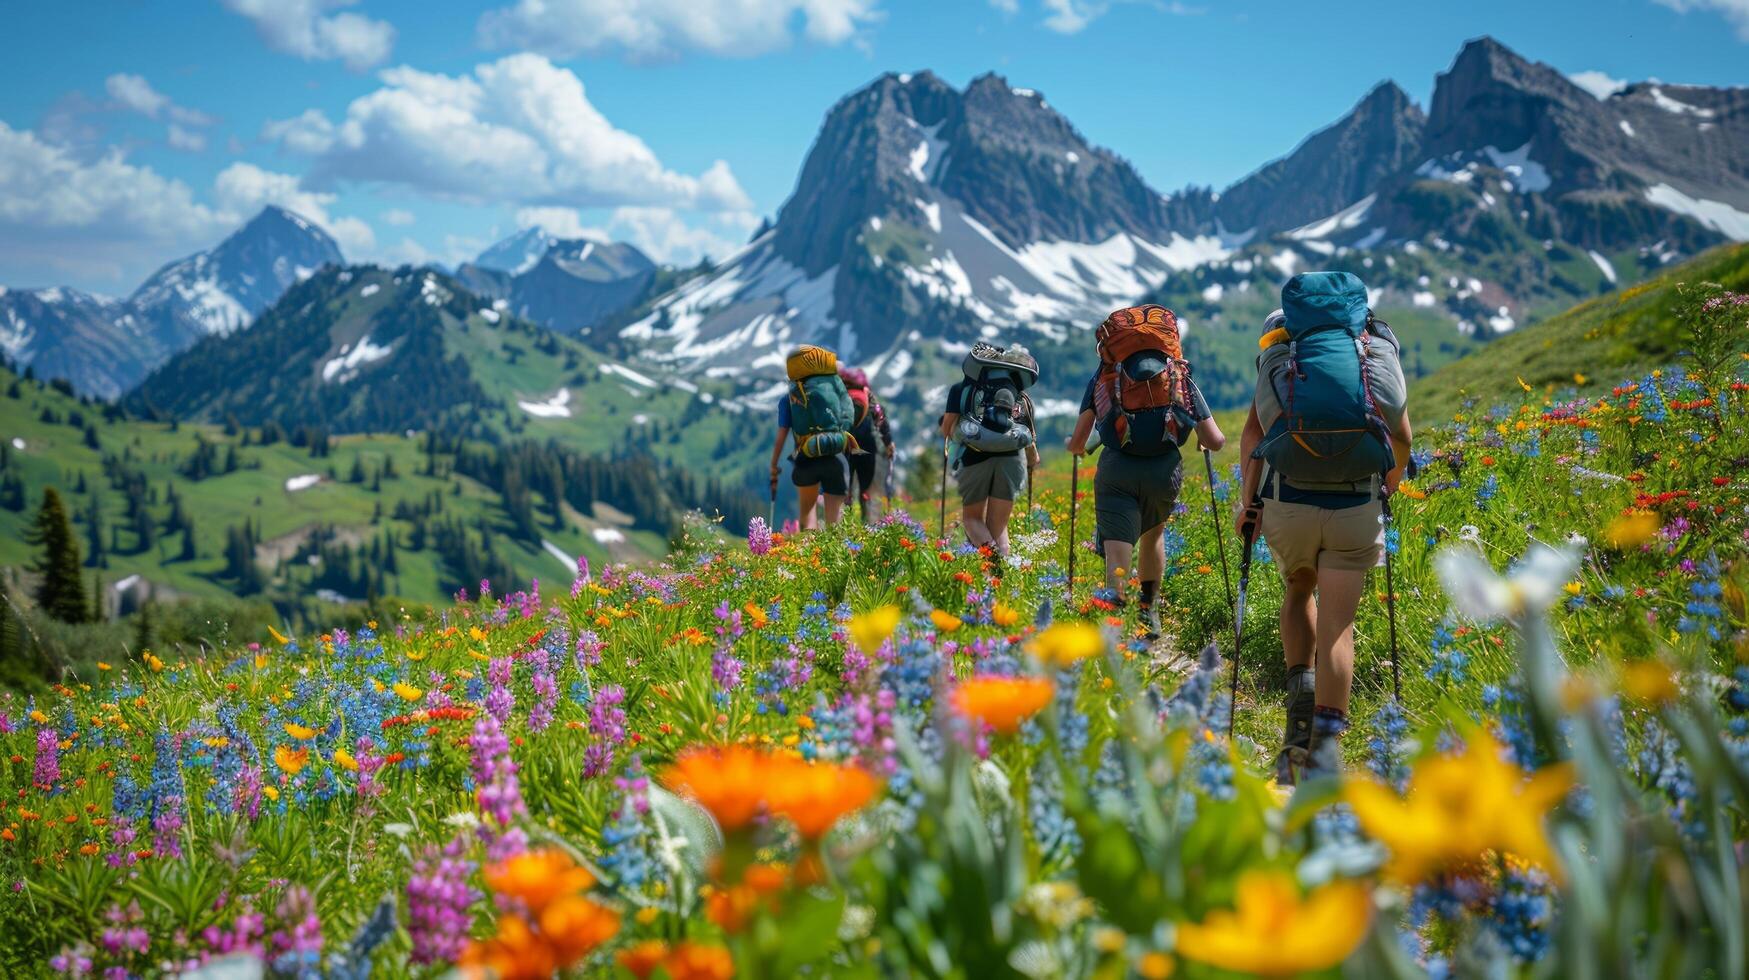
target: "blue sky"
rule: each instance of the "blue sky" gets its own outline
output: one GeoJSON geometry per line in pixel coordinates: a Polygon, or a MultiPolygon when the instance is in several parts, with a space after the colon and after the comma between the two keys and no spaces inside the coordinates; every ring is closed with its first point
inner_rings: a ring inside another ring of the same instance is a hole
{"type": "Polygon", "coordinates": [[[457,262],[527,222],[624,237],[671,261],[724,250],[782,204],[828,107],[882,72],[930,68],[957,86],[990,69],[1043,94],[1093,141],[1127,156],[1157,189],[1228,184],[1339,116],[1376,82],[1392,77],[1425,106],[1434,80],[1467,38],[1490,33],[1526,56],[1571,73],[1716,85],[1749,84],[1749,0],[1584,0],[1306,3],[1298,0],[514,0],[137,0],[12,5],[7,60],[0,68],[0,285],[65,284],[123,294],[160,263],[211,243],[266,202],[289,204],[328,226],[355,260],[457,262]]]}

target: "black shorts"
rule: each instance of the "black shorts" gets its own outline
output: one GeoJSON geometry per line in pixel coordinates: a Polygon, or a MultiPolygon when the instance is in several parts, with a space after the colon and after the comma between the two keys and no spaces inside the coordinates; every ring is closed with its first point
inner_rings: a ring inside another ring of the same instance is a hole
{"type": "Polygon", "coordinates": [[[1138,456],[1107,448],[1101,453],[1095,476],[1096,533],[1100,542],[1121,541],[1134,545],[1142,533],[1164,523],[1174,510],[1184,476],[1181,455],[1175,452],[1156,456],[1138,456]]]}
{"type": "Polygon", "coordinates": [[[871,496],[877,470],[877,456],[873,453],[859,453],[845,456],[856,485],[859,498],[866,500],[871,496]]]}
{"type": "Polygon", "coordinates": [[[846,496],[848,492],[848,481],[843,454],[836,454],[828,457],[809,457],[798,455],[792,461],[792,482],[798,487],[818,486],[823,494],[835,496],[846,496]]]}

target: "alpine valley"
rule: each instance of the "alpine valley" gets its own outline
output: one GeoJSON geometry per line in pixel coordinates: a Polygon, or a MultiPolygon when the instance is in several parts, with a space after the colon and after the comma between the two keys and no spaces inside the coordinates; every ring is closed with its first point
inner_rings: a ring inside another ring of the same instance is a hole
{"type": "MultiPolygon", "coordinates": [[[[168,264],[125,300],[60,288],[0,290],[0,348],[19,372],[64,383],[0,402],[12,431],[54,420],[151,429],[114,466],[93,448],[90,476],[209,471],[193,436],[167,437],[186,424],[207,444],[263,455],[263,430],[360,456],[373,484],[391,452],[373,439],[413,445],[398,472],[438,481],[403,512],[433,523],[429,492],[464,485],[459,500],[489,499],[438,571],[418,573],[421,594],[461,581],[459,556],[509,528],[512,565],[595,551],[619,530],[672,530],[655,512],[628,515],[628,497],[666,508],[764,492],[762,465],[787,347],[821,342],[866,368],[897,422],[902,453],[916,453],[967,348],[980,337],[1025,343],[1046,367],[1034,399],[1056,427],[1072,412],[1094,361],[1089,331],[1111,308],[1150,299],[1178,310],[1199,382],[1215,407],[1243,405],[1258,326],[1288,275],[1317,266],[1358,272],[1406,345],[1405,367],[1425,376],[1501,337],[1729,241],[1749,241],[1749,91],[1643,82],[1600,91],[1485,38],[1468,43],[1437,81],[1425,110],[1389,80],[1363,95],[1348,114],[1229,187],[1160,193],[1115,152],[1091,145],[1041,94],[989,73],[958,89],[928,71],[883,75],[830,109],[788,200],[743,248],[692,268],[668,268],[629,244],[526,229],[455,269],[349,266],[331,237],[302,216],[271,207],[212,249],[168,264]],[[590,460],[636,459],[665,490],[605,489],[590,460]],[[725,487],[705,488],[676,476],[708,465],[725,487]],[[496,478],[468,446],[503,454],[496,478]],[[535,446],[559,454],[558,471],[532,461],[535,446]]],[[[350,505],[330,529],[315,512],[264,530],[239,514],[240,540],[278,555],[378,537],[350,505]]],[[[282,495],[287,475],[274,450],[258,463],[282,495]]],[[[135,441],[120,429],[84,435],[87,448],[135,441]]],[[[232,582],[215,549],[203,582],[232,582]]],[[[349,483],[325,463],[316,472],[335,491],[349,483]]]]}

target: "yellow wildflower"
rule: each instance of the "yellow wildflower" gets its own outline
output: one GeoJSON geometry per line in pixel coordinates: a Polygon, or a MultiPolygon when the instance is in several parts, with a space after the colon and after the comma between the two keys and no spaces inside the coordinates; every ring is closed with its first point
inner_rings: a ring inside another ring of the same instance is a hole
{"type": "Polygon", "coordinates": [[[310,759],[310,751],[306,749],[293,749],[283,744],[275,747],[274,758],[275,764],[282,770],[291,775],[295,775],[307,765],[310,759]]]}
{"type": "Polygon", "coordinates": [[[1336,881],[1318,888],[1302,898],[1290,874],[1277,871],[1251,871],[1242,876],[1237,885],[1235,909],[1212,912],[1200,923],[1180,923],[1176,936],[1177,951],[1185,958],[1234,972],[1272,976],[1289,976],[1326,970],[1344,961],[1364,939],[1373,912],[1366,887],[1354,881],[1336,881]]]}
{"type": "Polygon", "coordinates": [[[1447,867],[1471,862],[1489,850],[1506,851],[1555,872],[1553,855],[1544,827],[1545,812],[1564,796],[1574,781],[1570,765],[1555,765],[1530,775],[1502,759],[1500,745],[1486,731],[1473,733],[1462,755],[1434,755],[1415,764],[1405,798],[1400,798],[1385,785],[1359,779],[1347,783],[1343,793],[1366,832],[1393,852],[1388,876],[1401,883],[1416,883],[1447,867]]]}
{"type": "Polygon", "coordinates": [[[277,801],[280,796],[279,790],[276,786],[270,785],[264,785],[262,788],[263,794],[271,800],[277,801]]]}
{"type": "Polygon", "coordinates": [[[317,733],[317,729],[287,721],[283,726],[286,733],[295,740],[306,741],[314,737],[317,733]]]}
{"type": "Polygon", "coordinates": [[[1660,528],[1660,520],[1654,512],[1643,510],[1635,510],[1616,519],[1606,531],[1605,540],[1613,547],[1619,550],[1626,550],[1638,547],[1651,539],[1660,528]]]}
{"type": "Polygon", "coordinates": [[[270,635],[275,642],[282,646],[290,644],[290,639],[280,633],[270,625],[267,628],[270,635]]]}
{"type": "Polygon", "coordinates": [[[336,749],[332,754],[333,761],[348,771],[357,772],[359,767],[355,757],[350,753],[343,749],[336,749]]]}
{"type": "Polygon", "coordinates": [[[958,630],[964,624],[961,619],[940,609],[932,609],[930,615],[932,622],[939,631],[945,633],[951,633],[958,630]]]}
{"type": "Polygon", "coordinates": [[[895,605],[887,605],[853,616],[849,622],[848,629],[856,647],[866,653],[872,654],[882,646],[895,630],[901,618],[901,609],[895,605]]]}
{"type": "Polygon", "coordinates": [[[405,701],[414,702],[423,697],[424,691],[420,688],[401,682],[391,685],[394,693],[405,701]]]}
{"type": "Polygon", "coordinates": [[[1019,611],[1001,602],[996,602],[992,610],[992,621],[997,627],[1007,628],[1017,623],[1021,617],[1019,611]]]}
{"type": "Polygon", "coordinates": [[[1669,666],[1657,660],[1642,660],[1626,664],[1622,669],[1619,687],[1622,693],[1632,700],[1656,706],[1667,704],[1675,700],[1680,693],[1677,676],[1669,666]]]}
{"type": "Polygon", "coordinates": [[[1079,661],[1099,654],[1104,649],[1105,641],[1099,629],[1085,622],[1061,622],[1052,625],[1037,636],[1032,645],[1032,651],[1039,660],[1054,667],[1067,667],[1079,661]]]}

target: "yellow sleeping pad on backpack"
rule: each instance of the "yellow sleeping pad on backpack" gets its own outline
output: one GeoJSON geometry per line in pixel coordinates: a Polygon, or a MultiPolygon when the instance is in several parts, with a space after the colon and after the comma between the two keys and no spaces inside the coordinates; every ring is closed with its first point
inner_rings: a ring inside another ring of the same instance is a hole
{"type": "Polygon", "coordinates": [[[789,379],[795,381],[810,377],[837,373],[838,365],[836,356],[832,351],[813,345],[802,345],[789,354],[786,360],[786,372],[789,379]]]}

